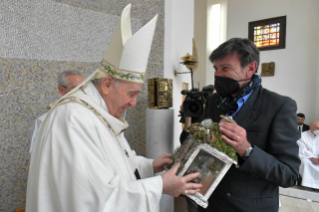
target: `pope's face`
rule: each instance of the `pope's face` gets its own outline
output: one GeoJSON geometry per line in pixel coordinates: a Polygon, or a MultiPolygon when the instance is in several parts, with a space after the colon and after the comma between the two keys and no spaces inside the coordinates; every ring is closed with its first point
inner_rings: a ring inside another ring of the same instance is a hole
{"type": "Polygon", "coordinates": [[[138,84],[121,81],[116,83],[112,83],[109,89],[109,93],[105,99],[105,102],[108,108],[110,114],[117,118],[120,118],[123,112],[129,107],[134,107],[136,104],[137,98],[140,93],[142,89],[143,84],[138,84]]]}
{"type": "Polygon", "coordinates": [[[302,125],[304,122],[305,118],[299,117],[297,117],[298,123],[298,125],[302,125]]]}

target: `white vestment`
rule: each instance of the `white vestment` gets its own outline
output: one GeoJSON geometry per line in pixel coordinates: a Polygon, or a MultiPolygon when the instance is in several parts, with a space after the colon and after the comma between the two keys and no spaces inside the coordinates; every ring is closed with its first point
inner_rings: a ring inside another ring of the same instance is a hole
{"type": "Polygon", "coordinates": [[[30,149],[29,151],[30,153],[31,154],[33,146],[34,146],[35,139],[38,131],[41,125],[47,114],[47,113],[44,114],[40,116],[40,117],[36,119],[33,132],[31,140],[30,149]]]}
{"type": "Polygon", "coordinates": [[[39,131],[32,151],[27,188],[26,211],[31,212],[43,211],[48,212],[77,212],[81,211],[96,212],[100,211],[109,212],[148,212],[159,211],[159,204],[163,188],[161,176],[153,176],[153,160],[138,156],[131,149],[122,132],[128,127],[128,123],[122,119],[118,119],[109,114],[102,98],[90,81],[84,88],[77,91],[63,100],[54,108],[50,110],[39,131]],[[138,181],[134,173],[137,168],[142,179],[138,181]]]}
{"type": "Polygon", "coordinates": [[[316,136],[312,134],[310,130],[302,133],[302,137],[298,140],[299,148],[299,156],[301,160],[301,164],[299,170],[300,175],[302,176],[302,185],[308,187],[319,189],[319,165],[314,165],[310,159],[311,157],[318,158],[319,156],[319,136],[316,136]]]}

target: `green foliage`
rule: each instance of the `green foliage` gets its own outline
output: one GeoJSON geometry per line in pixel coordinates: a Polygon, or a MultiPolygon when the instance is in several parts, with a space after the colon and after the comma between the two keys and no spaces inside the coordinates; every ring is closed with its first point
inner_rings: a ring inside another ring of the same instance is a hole
{"type": "Polygon", "coordinates": [[[236,161],[238,160],[237,157],[235,148],[223,141],[221,137],[222,134],[218,131],[218,126],[216,123],[217,127],[214,127],[212,139],[211,146],[224,153],[236,161]]]}
{"type": "MultiPolygon", "coordinates": [[[[187,137],[186,141],[184,141],[183,145],[176,149],[172,155],[173,164],[180,162],[181,164],[177,172],[177,176],[183,169],[184,165],[192,154],[196,147],[202,143],[206,143],[219,151],[224,153],[231,158],[236,161],[238,161],[235,148],[223,141],[221,137],[222,135],[219,130],[218,123],[211,122],[211,119],[209,126],[206,119],[206,124],[196,123],[192,124],[189,129],[191,135],[187,137]]],[[[194,182],[199,182],[209,175],[217,176],[219,172],[223,167],[224,162],[220,161],[218,158],[212,159],[211,155],[207,153],[207,155],[201,151],[201,153],[197,155],[190,166],[185,174],[195,173],[199,171],[201,174],[198,178],[194,179],[194,182]]],[[[173,165],[167,165],[165,169],[170,169],[173,165]]],[[[221,117],[224,119],[228,119],[230,117],[221,117]]],[[[231,119],[230,121],[235,124],[237,124],[231,119]]]]}
{"type": "Polygon", "coordinates": [[[190,133],[193,135],[196,140],[201,140],[202,143],[209,143],[211,146],[224,153],[236,161],[238,160],[237,157],[235,148],[223,141],[221,137],[222,135],[219,130],[218,123],[213,123],[210,129],[208,130],[203,127],[202,127],[200,123],[193,123],[189,128],[190,133]],[[204,139],[207,138],[209,139],[204,139]]]}

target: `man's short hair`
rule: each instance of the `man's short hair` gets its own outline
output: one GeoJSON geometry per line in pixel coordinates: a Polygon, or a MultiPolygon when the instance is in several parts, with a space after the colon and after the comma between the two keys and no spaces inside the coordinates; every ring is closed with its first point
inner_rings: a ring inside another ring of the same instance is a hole
{"type": "Polygon", "coordinates": [[[60,73],[59,72],[58,79],[58,85],[63,87],[67,87],[69,82],[68,81],[66,77],[66,76],[73,75],[78,75],[83,77],[83,76],[79,71],[73,70],[68,70],[64,71],[60,73]]]}
{"type": "Polygon", "coordinates": [[[230,54],[237,52],[239,54],[240,58],[241,67],[242,69],[252,62],[255,61],[257,62],[256,74],[259,64],[260,60],[259,55],[259,51],[257,47],[255,46],[253,42],[247,39],[237,38],[233,38],[220,45],[218,48],[213,51],[209,57],[210,60],[213,64],[216,59],[220,59],[225,57],[230,54]]]}
{"type": "Polygon", "coordinates": [[[305,115],[303,113],[299,113],[298,112],[297,117],[305,118],[305,115]]]}

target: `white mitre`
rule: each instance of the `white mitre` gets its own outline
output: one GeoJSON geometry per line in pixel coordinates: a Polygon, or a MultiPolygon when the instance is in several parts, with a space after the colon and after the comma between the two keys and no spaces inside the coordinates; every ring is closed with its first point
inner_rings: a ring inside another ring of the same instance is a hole
{"type": "Polygon", "coordinates": [[[95,77],[95,79],[103,78],[108,75],[111,75],[115,78],[126,81],[136,83],[143,84],[145,78],[145,74],[154,33],[157,19],[157,15],[137,32],[132,36],[130,16],[131,4],[128,4],[124,9],[122,13],[120,22],[118,24],[115,32],[111,41],[108,46],[107,50],[100,64],[99,71],[95,77]]]}

